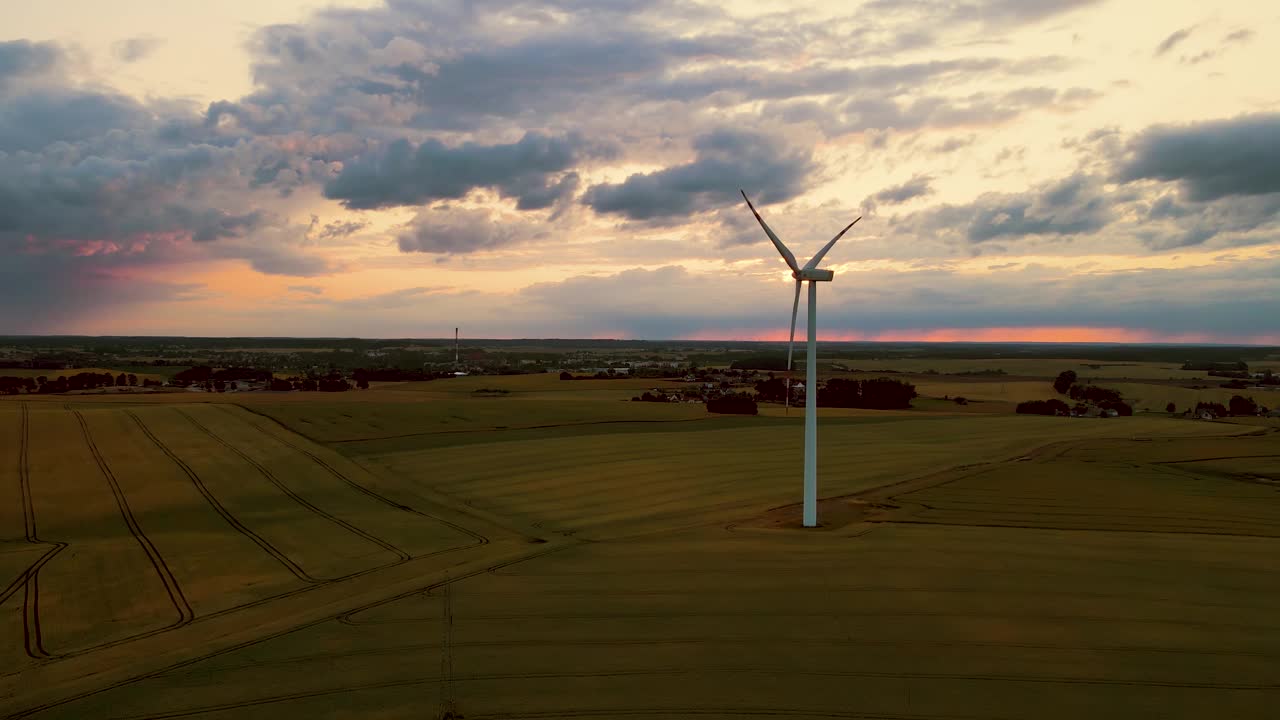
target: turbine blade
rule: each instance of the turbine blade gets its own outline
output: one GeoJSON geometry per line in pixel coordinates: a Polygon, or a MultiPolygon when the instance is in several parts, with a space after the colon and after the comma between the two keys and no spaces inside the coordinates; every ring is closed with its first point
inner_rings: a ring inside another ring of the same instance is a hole
{"type": "Polygon", "coordinates": [[[862,218],[860,216],[852,222],[841,231],[814,256],[803,268],[807,270],[816,268],[818,264],[839,239],[854,225],[862,218]]]}
{"type": "Polygon", "coordinates": [[[795,293],[793,303],[793,309],[791,319],[790,334],[786,372],[785,395],[785,409],[789,411],[790,395],[790,382],[792,367],[792,359],[795,329],[798,309],[798,304],[800,297],[802,281],[798,279],[795,282],[795,293]]]}
{"type": "Polygon", "coordinates": [[[788,265],[794,271],[799,271],[799,266],[794,255],[782,242],[765,222],[744,192],[740,188],[740,192],[758,221],[774,245],[788,265]]]}
{"type": "Polygon", "coordinates": [[[789,346],[788,347],[788,355],[787,372],[792,371],[792,359],[795,331],[798,309],[798,303],[800,298],[802,281],[798,279],[795,282],[795,293],[793,303],[793,311],[791,317],[789,346]]]}

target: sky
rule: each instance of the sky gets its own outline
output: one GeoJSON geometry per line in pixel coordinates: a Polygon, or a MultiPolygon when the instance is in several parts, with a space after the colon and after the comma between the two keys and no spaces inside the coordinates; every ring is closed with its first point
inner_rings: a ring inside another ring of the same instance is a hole
{"type": "Polygon", "coordinates": [[[471,337],[786,339],[793,290],[791,276],[737,192],[741,187],[802,263],[854,217],[863,217],[824,260],[836,279],[819,287],[819,337],[826,340],[893,340],[1280,343],[1280,20],[1280,8],[1253,1],[1148,3],[1131,0],[900,0],[706,3],[687,0],[357,0],[222,0],[214,4],[156,0],[52,0],[7,7],[0,31],[0,334],[447,337],[456,325],[471,337]]]}

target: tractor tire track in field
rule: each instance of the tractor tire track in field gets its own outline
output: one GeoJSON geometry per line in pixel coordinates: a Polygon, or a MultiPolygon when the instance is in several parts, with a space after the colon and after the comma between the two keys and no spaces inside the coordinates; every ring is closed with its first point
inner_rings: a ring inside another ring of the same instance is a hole
{"type": "Polygon", "coordinates": [[[452,718],[457,717],[452,680],[454,668],[452,633],[453,635],[452,586],[447,579],[443,587],[442,630],[440,684],[440,718],[452,718]]]}
{"type": "Polygon", "coordinates": [[[168,630],[190,623],[194,618],[194,613],[178,582],[159,551],[141,528],[118,481],[106,462],[92,437],[86,421],[80,411],[72,410],[82,430],[83,437],[99,469],[108,482],[116,501],[117,506],[131,533],[142,549],[164,585],[171,602],[179,616],[177,620],[163,629],[168,630]]]}
{"type": "Polygon", "coordinates": [[[123,411],[135,422],[146,437],[181,469],[210,506],[235,530],[252,541],[277,561],[296,578],[305,582],[315,584],[326,582],[311,575],[284,553],[239,521],[212,493],[193,469],[158,438],[151,431],[132,410],[123,411]]]}
{"type": "Polygon", "coordinates": [[[184,417],[199,430],[225,447],[253,467],[269,482],[299,505],[316,515],[372,543],[397,556],[398,560],[388,566],[410,561],[411,556],[399,548],[323,510],[292,490],[275,476],[270,470],[209,429],[183,410],[174,408],[176,412],[184,417]]]}
{"type": "MultiPolygon", "coordinates": [[[[437,582],[364,604],[355,608],[302,623],[296,626],[181,661],[166,667],[41,705],[16,711],[7,716],[5,720],[19,720],[50,709],[150,679],[169,674],[177,670],[195,665],[206,660],[240,650],[333,621],[341,621],[354,615],[388,604],[426,593],[453,583],[510,566],[530,561],[570,548],[574,544],[565,544],[520,557],[506,560],[452,576],[437,582]]],[[[140,718],[156,718],[181,717],[224,709],[220,706],[194,711],[190,710],[135,717],[140,718]]],[[[400,687],[436,683],[435,678],[375,684],[367,687],[400,687]]],[[[297,694],[297,698],[302,698],[337,694],[366,688],[363,686],[297,694]]],[[[282,701],[278,699],[266,699],[227,704],[226,709],[256,706],[282,701]]],[[[464,548],[454,548],[431,554],[440,554],[464,548]]],[[[355,574],[361,576],[371,570],[355,574]]],[[[282,699],[294,699],[290,696],[282,699]]]]}
{"type": "MultiPolygon", "coordinates": [[[[478,544],[487,544],[489,539],[462,526],[397,502],[353,480],[307,449],[273,433],[263,430],[264,434],[268,435],[284,445],[306,456],[337,479],[359,492],[381,503],[398,510],[411,513],[434,521],[469,536],[478,541],[478,544]]],[[[235,405],[241,409],[256,415],[262,415],[240,405],[235,405]]],[[[262,431],[261,426],[251,421],[249,425],[262,431]]],[[[223,408],[229,413],[235,414],[229,409],[223,408]]]]}
{"type": "MultiPolygon", "coordinates": [[[[785,647],[793,645],[821,647],[842,646],[880,648],[946,648],[1014,650],[1018,649],[1094,653],[1184,655],[1250,658],[1280,660],[1279,654],[1247,651],[1220,651],[1152,646],[1096,645],[1073,645],[986,641],[904,641],[892,640],[773,638],[708,636],[671,639],[559,640],[502,640],[450,643],[450,648],[525,648],[596,647],[749,645],[759,646],[763,643],[785,647]]],[[[207,678],[213,675],[252,668],[288,666],[317,661],[329,662],[362,657],[392,656],[404,653],[444,649],[441,643],[427,642],[379,647],[342,652],[325,652],[267,660],[256,660],[239,664],[221,665],[209,671],[190,673],[186,676],[207,678]]]]}
{"type": "Polygon", "coordinates": [[[23,507],[25,539],[28,544],[50,544],[54,546],[20,575],[6,591],[0,601],[17,591],[19,584],[23,589],[23,624],[24,650],[28,657],[35,659],[46,659],[52,656],[44,647],[39,610],[39,571],[58,553],[67,547],[67,543],[43,541],[39,538],[32,494],[30,485],[29,448],[29,403],[23,402],[20,406],[18,473],[23,507]]]}
{"type": "MultiPolygon", "coordinates": [[[[1028,683],[1058,685],[1113,686],[1143,688],[1178,688],[1216,690],[1270,691],[1280,689],[1279,684],[1190,682],[1150,680],[1114,680],[1109,678],[1031,675],[853,671],[796,671],[779,668],[753,668],[719,667],[697,669],[666,667],[649,669],[576,672],[497,673],[468,676],[467,681],[595,679],[641,677],[720,675],[743,676],[755,675],[882,680],[926,680],[1028,683]]],[[[684,716],[702,714],[738,715],[743,714],[845,718],[944,718],[948,716],[821,711],[687,707],[646,709],[575,709],[535,712],[520,711],[514,717],[566,717],[590,715],[633,715],[654,714],[684,716]]],[[[361,691],[429,685],[443,683],[440,678],[412,678],[404,680],[366,683],[258,698],[249,700],[142,715],[118,716],[112,720],[160,720],[206,714],[361,691]]],[[[471,718],[511,718],[512,712],[490,715],[472,715],[471,718]]],[[[950,716],[956,718],[976,716],[950,716]]]]}

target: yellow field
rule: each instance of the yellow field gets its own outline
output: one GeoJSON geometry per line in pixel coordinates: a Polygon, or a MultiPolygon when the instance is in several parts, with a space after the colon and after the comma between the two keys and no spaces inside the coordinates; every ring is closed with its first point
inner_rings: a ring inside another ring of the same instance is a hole
{"type": "Polygon", "coordinates": [[[303,718],[816,717],[989,718],[1271,717],[1279,702],[1280,622],[1274,610],[1280,549],[1280,422],[1212,423],[1153,415],[1097,421],[1009,414],[1012,402],[1053,396],[1047,383],[929,380],[919,390],[989,400],[962,408],[924,398],[910,411],[824,410],[820,438],[821,530],[797,528],[802,418],[768,405],[758,417],[709,417],[700,405],[629,403],[627,398],[663,381],[560,381],[552,375],[390,384],[365,392],[0,398],[0,639],[0,716],[41,718],[303,718]],[[480,387],[510,390],[493,398],[476,395],[480,387]]]}

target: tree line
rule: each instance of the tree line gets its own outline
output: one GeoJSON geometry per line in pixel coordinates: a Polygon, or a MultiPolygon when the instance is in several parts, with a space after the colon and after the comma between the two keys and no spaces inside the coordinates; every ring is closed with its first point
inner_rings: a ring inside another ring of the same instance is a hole
{"type": "MultiPolygon", "coordinates": [[[[121,374],[83,372],[68,376],[59,376],[50,380],[47,376],[26,377],[0,376],[0,393],[14,395],[21,393],[38,394],[63,393],[70,391],[93,389],[108,387],[138,386],[138,378],[133,374],[119,373],[121,374]]],[[[147,379],[143,383],[160,383],[147,379]]]]}

